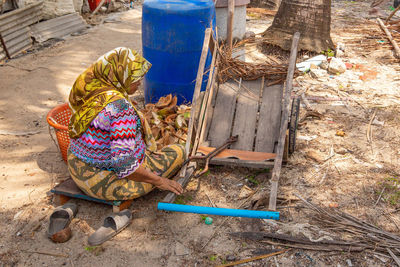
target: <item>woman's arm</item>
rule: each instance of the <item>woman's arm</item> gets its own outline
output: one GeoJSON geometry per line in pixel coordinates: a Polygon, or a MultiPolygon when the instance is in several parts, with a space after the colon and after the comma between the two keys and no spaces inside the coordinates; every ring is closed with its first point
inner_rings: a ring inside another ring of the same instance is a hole
{"type": "Polygon", "coordinates": [[[168,190],[178,195],[180,195],[183,191],[183,189],[181,185],[177,182],[176,181],[161,177],[153,173],[142,166],[141,165],[135,170],[136,171],[125,178],[127,178],[134,181],[140,182],[144,182],[149,183],[155,186],[160,189],[164,190],[168,190]]]}

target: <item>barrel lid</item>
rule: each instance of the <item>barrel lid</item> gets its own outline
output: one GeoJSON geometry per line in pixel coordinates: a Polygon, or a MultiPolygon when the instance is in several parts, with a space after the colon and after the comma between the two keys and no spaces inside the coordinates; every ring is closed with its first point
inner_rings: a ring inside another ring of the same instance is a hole
{"type": "Polygon", "coordinates": [[[213,8],[214,4],[213,0],[145,0],[143,4],[146,7],[157,9],[167,10],[174,11],[181,11],[179,12],[186,11],[200,9],[209,8],[213,8]]]}

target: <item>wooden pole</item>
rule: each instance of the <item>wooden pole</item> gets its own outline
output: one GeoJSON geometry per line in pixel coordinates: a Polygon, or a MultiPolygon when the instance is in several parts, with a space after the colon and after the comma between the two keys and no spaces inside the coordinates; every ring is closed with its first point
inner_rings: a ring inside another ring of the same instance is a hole
{"type": "Polygon", "coordinates": [[[91,16],[95,15],[102,6],[104,5],[105,1],[106,0],[102,0],[96,8],[92,13],[91,16]]]}
{"type": "Polygon", "coordinates": [[[233,37],[233,28],[234,14],[235,4],[235,0],[228,0],[228,13],[227,32],[227,38],[228,50],[231,56],[232,49],[233,37]]]}
{"type": "Polygon", "coordinates": [[[6,55],[8,58],[9,59],[11,59],[11,57],[7,48],[4,40],[0,32],[0,41],[2,45],[6,55]]]}
{"type": "Polygon", "coordinates": [[[276,205],[278,185],[279,180],[281,171],[284,149],[285,145],[286,133],[288,126],[290,103],[290,98],[292,90],[295,67],[297,55],[298,45],[300,37],[300,33],[296,32],[293,37],[291,52],[289,60],[287,79],[285,85],[284,99],[284,103],[283,110],[281,118],[280,135],[278,140],[278,144],[276,157],[274,162],[274,166],[271,181],[271,187],[269,203],[269,210],[276,210],[276,205]]]}
{"type": "Polygon", "coordinates": [[[385,33],[392,44],[395,50],[395,55],[396,53],[397,58],[400,58],[400,49],[398,45],[387,28],[384,24],[381,19],[377,18],[378,24],[379,24],[381,28],[385,33]]]}
{"type": "Polygon", "coordinates": [[[386,25],[390,20],[395,14],[399,9],[400,11],[400,5],[394,10],[393,10],[386,20],[385,23],[386,25]]]}

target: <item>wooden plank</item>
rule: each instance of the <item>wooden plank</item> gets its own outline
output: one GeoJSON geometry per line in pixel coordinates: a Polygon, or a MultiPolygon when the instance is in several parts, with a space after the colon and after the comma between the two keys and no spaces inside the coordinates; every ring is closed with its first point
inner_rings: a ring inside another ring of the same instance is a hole
{"type": "Polygon", "coordinates": [[[209,134],[209,139],[211,142],[211,146],[218,147],[222,145],[230,136],[232,125],[233,118],[236,104],[236,94],[238,90],[238,84],[235,82],[229,81],[225,83],[220,85],[219,88],[216,100],[213,117],[209,134]]]}
{"type": "MultiPolygon", "coordinates": [[[[187,140],[185,148],[186,155],[187,157],[194,154],[198,147],[194,147],[190,150],[192,144],[191,142],[197,115],[196,112],[196,108],[198,104],[203,78],[205,65],[209,49],[210,40],[212,36],[212,28],[207,28],[205,32],[205,36],[203,44],[202,53],[200,58],[198,71],[197,74],[195,88],[192,101],[192,107],[191,111],[189,124],[188,129],[187,140]]],[[[179,178],[177,182],[181,184],[184,189],[190,180],[193,173],[196,168],[197,164],[194,162],[187,165],[183,167],[179,175],[178,174],[179,178]]],[[[169,192],[164,199],[163,202],[171,203],[175,200],[176,196],[173,192],[169,192]]],[[[200,134],[198,130],[196,134],[200,134]]]]}
{"type": "Polygon", "coordinates": [[[240,150],[253,151],[253,147],[255,138],[256,127],[257,121],[257,117],[259,102],[260,91],[262,87],[262,78],[254,81],[243,81],[240,90],[238,97],[236,108],[235,118],[234,118],[232,134],[233,136],[237,135],[239,136],[238,141],[231,145],[231,148],[240,150]]]}
{"type": "MultiPolygon", "coordinates": [[[[209,104],[210,92],[210,87],[211,87],[216,75],[214,75],[216,59],[216,54],[217,50],[216,49],[213,51],[211,63],[209,70],[209,73],[206,87],[202,101],[198,118],[198,124],[197,129],[196,136],[193,147],[193,151],[197,151],[197,149],[201,141],[200,139],[202,138],[202,132],[204,135],[204,130],[206,122],[206,117],[207,105],[209,104]]],[[[211,42],[212,38],[211,37],[210,44],[214,42],[211,42]]]]}
{"type": "MultiPolygon", "coordinates": [[[[203,127],[201,129],[199,140],[199,145],[201,145],[205,140],[204,141],[206,135],[207,136],[210,125],[211,120],[209,119],[212,115],[211,116],[214,107],[212,107],[213,103],[214,101],[215,103],[215,89],[213,89],[217,86],[215,85],[216,79],[218,72],[218,67],[215,67],[215,70],[211,85],[209,89],[209,93],[207,103],[206,102],[207,107],[205,111],[204,119],[203,123],[204,123],[203,127]]],[[[218,57],[217,55],[216,61],[218,61],[218,57]]]]}
{"type": "MultiPolygon", "coordinates": [[[[228,158],[244,160],[249,161],[262,161],[271,160],[275,159],[276,155],[277,154],[271,153],[259,152],[230,149],[226,149],[221,152],[214,157],[217,158],[228,158]]],[[[202,146],[198,148],[197,152],[203,155],[207,155],[212,152],[215,148],[211,147],[204,147],[202,146]]]]}
{"type": "Polygon", "coordinates": [[[291,52],[289,60],[289,64],[287,77],[285,85],[284,102],[284,107],[282,115],[281,123],[280,132],[278,143],[277,155],[275,160],[274,165],[271,181],[271,187],[269,203],[269,210],[276,210],[276,204],[278,187],[278,183],[280,176],[282,164],[282,160],[284,151],[284,147],[287,129],[288,125],[290,105],[290,98],[292,90],[293,84],[293,80],[297,55],[299,39],[300,39],[300,33],[296,32],[293,37],[291,52]]]}
{"type": "Polygon", "coordinates": [[[203,141],[202,141],[201,145],[205,146],[209,146],[211,142],[210,143],[209,134],[210,130],[213,116],[215,107],[216,99],[217,94],[219,89],[219,84],[215,83],[215,84],[212,88],[213,90],[211,95],[210,93],[210,97],[211,103],[208,107],[207,110],[207,115],[206,115],[208,119],[206,124],[203,141]]]}
{"type": "Polygon", "coordinates": [[[265,87],[263,91],[262,101],[260,109],[259,120],[257,130],[257,134],[255,144],[255,151],[266,152],[270,153],[274,152],[275,143],[278,139],[280,127],[282,104],[282,94],[283,84],[277,84],[269,87],[265,87]]]}
{"type": "Polygon", "coordinates": [[[239,167],[256,168],[264,169],[265,168],[270,168],[274,166],[274,161],[247,161],[236,159],[226,159],[214,158],[210,160],[210,164],[215,165],[223,165],[239,167]]]}

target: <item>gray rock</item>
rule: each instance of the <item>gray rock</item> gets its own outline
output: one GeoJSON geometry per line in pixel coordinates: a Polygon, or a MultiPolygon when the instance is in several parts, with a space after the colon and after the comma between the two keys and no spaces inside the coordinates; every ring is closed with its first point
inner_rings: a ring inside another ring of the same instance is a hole
{"type": "Polygon", "coordinates": [[[175,254],[176,256],[180,256],[189,255],[190,252],[189,249],[179,242],[177,242],[175,248],[175,254]]]}
{"type": "Polygon", "coordinates": [[[344,62],[340,59],[338,58],[332,57],[329,66],[328,71],[333,74],[342,73],[344,73],[346,70],[346,66],[344,62]]]}
{"type": "Polygon", "coordinates": [[[244,40],[245,39],[255,38],[256,34],[252,31],[247,31],[244,36],[244,40]]]}
{"type": "Polygon", "coordinates": [[[339,49],[337,50],[336,51],[336,57],[340,58],[345,56],[345,52],[339,49]]]}
{"type": "Polygon", "coordinates": [[[235,261],[236,260],[236,256],[234,255],[229,255],[227,256],[226,257],[226,261],[235,261]]]}
{"type": "Polygon", "coordinates": [[[321,69],[326,70],[329,68],[329,63],[327,61],[323,61],[319,66],[321,69]]]}
{"type": "Polygon", "coordinates": [[[322,69],[311,69],[310,72],[310,76],[315,79],[321,79],[327,76],[327,74],[328,74],[326,70],[322,69]]]}

